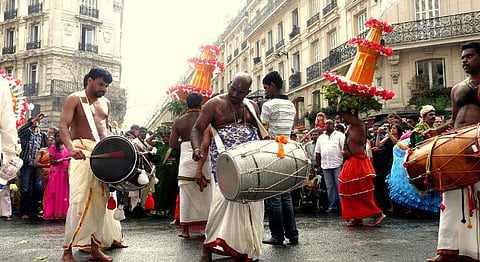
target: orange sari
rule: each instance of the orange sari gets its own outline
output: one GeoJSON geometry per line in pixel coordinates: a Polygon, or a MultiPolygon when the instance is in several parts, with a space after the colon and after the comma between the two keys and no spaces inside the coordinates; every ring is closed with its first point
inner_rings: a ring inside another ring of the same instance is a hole
{"type": "MultiPolygon", "coordinates": [[[[44,147],[46,148],[40,148],[36,156],[36,161],[41,164],[50,164],[50,158],[48,148],[44,147]]],[[[48,181],[49,173],[49,167],[46,167],[42,168],[38,168],[40,172],[40,179],[42,182],[42,192],[43,192],[48,181]]]]}

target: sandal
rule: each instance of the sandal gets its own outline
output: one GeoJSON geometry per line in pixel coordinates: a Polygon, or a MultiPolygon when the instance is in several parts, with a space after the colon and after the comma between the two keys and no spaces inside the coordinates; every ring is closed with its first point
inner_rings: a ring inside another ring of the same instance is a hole
{"type": "Polygon", "coordinates": [[[5,216],[4,219],[4,221],[12,221],[12,217],[10,216],[5,216]]]}

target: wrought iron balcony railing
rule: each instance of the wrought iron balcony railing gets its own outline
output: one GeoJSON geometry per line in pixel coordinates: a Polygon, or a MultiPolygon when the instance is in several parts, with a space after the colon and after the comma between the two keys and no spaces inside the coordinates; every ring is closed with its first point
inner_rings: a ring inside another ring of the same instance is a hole
{"type": "Polygon", "coordinates": [[[243,50],[247,48],[247,41],[243,41],[241,45],[241,49],[243,50]]]}
{"type": "Polygon", "coordinates": [[[38,96],[39,87],[39,83],[32,83],[28,84],[24,84],[23,86],[24,90],[24,95],[28,97],[29,96],[38,96]]]}
{"type": "Polygon", "coordinates": [[[26,46],[27,51],[28,50],[35,49],[39,49],[41,46],[41,42],[39,41],[35,41],[31,42],[28,42],[26,46]]]}
{"type": "Polygon", "coordinates": [[[253,63],[256,64],[260,63],[261,61],[261,57],[254,57],[253,59],[253,63]]]}
{"type": "Polygon", "coordinates": [[[88,6],[84,5],[80,5],[80,15],[84,15],[96,18],[99,18],[99,10],[95,8],[88,6]]]}
{"type": "Polygon", "coordinates": [[[429,41],[433,40],[446,39],[461,36],[467,36],[480,33],[480,11],[476,11],[472,12],[438,17],[427,19],[413,21],[393,24],[393,32],[383,35],[386,45],[393,46],[408,43],[429,41]]]}
{"type": "Polygon", "coordinates": [[[331,0],[329,4],[324,8],[323,9],[323,14],[324,16],[331,12],[333,9],[337,7],[337,0],[331,0]]]}
{"type": "Polygon", "coordinates": [[[238,56],[239,52],[239,50],[237,47],[234,51],[234,57],[238,56]]]}
{"type": "Polygon", "coordinates": [[[291,90],[301,85],[301,72],[295,72],[294,74],[290,75],[289,80],[289,89],[291,90]]]}
{"type": "Polygon", "coordinates": [[[2,54],[14,54],[16,51],[16,46],[6,46],[8,47],[3,47],[2,50],[2,54]]]}
{"type": "Polygon", "coordinates": [[[9,10],[4,12],[4,18],[5,22],[7,20],[13,19],[17,17],[17,9],[13,9],[15,10],[9,10]]]}
{"type": "Polygon", "coordinates": [[[85,43],[79,43],[79,51],[90,52],[94,53],[98,53],[98,46],[96,45],[85,43]]]}
{"type": "Polygon", "coordinates": [[[316,79],[322,76],[322,68],[321,66],[322,62],[320,61],[306,68],[306,81],[308,82],[312,80],[316,79]]]}
{"type": "Polygon", "coordinates": [[[316,22],[319,21],[319,14],[317,11],[317,13],[313,15],[310,19],[307,20],[307,27],[309,27],[316,22]]]}
{"type": "Polygon", "coordinates": [[[271,55],[273,53],[274,49],[273,47],[272,47],[268,49],[265,54],[265,57],[267,57],[271,55]]]}
{"type": "Polygon", "coordinates": [[[40,13],[43,9],[42,3],[36,3],[38,4],[29,5],[28,8],[28,14],[40,13]]]}
{"type": "Polygon", "coordinates": [[[300,28],[295,26],[290,34],[289,33],[290,40],[292,39],[299,34],[300,30],[300,28]]]}
{"type": "Polygon", "coordinates": [[[272,12],[280,6],[285,2],[288,0],[271,0],[267,2],[267,3],[249,22],[245,30],[245,36],[247,36],[256,28],[266,19],[270,17],[271,17],[272,12]]]}
{"type": "Polygon", "coordinates": [[[51,80],[51,85],[50,90],[52,95],[65,95],[81,90],[82,87],[80,83],[76,83],[72,81],[68,81],[56,79],[52,79],[54,80],[51,80]]]}
{"type": "Polygon", "coordinates": [[[275,49],[278,49],[284,45],[284,39],[282,39],[278,42],[277,43],[275,46],[275,49]]]}

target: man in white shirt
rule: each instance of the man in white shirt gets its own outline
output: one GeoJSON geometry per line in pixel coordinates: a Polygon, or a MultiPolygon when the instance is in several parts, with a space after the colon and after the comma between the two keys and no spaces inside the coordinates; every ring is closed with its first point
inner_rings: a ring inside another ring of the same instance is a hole
{"type": "Polygon", "coordinates": [[[335,130],[334,123],[332,120],[327,120],[325,124],[326,132],[318,137],[315,148],[316,158],[316,168],[321,167],[325,181],[327,190],[329,206],[326,212],[329,213],[335,212],[338,206],[340,200],[338,191],[339,183],[339,177],[343,162],[343,156],[342,152],[345,139],[345,135],[342,133],[335,130]]]}

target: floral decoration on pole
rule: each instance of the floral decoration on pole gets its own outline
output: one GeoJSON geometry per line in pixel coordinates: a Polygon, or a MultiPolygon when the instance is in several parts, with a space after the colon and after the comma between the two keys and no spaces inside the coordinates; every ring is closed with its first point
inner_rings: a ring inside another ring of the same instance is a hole
{"type": "Polygon", "coordinates": [[[23,93],[25,92],[21,88],[21,80],[10,76],[4,70],[0,70],[0,85],[6,85],[10,88],[10,92],[12,97],[13,110],[15,114],[16,122],[16,126],[17,128],[23,124],[26,120],[26,113],[28,109],[28,103],[23,93]]]}

